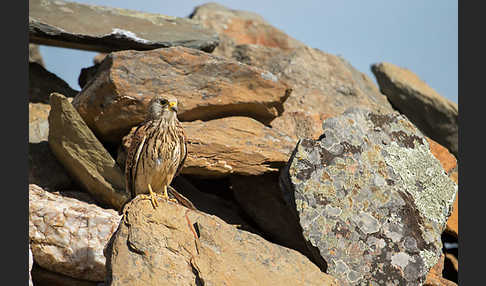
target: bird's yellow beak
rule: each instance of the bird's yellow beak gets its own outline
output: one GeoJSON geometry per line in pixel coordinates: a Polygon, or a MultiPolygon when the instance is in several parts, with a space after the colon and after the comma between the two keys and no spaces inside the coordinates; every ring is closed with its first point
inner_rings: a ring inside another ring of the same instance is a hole
{"type": "Polygon", "coordinates": [[[177,112],[178,110],[177,106],[177,102],[169,102],[169,108],[177,112]]]}

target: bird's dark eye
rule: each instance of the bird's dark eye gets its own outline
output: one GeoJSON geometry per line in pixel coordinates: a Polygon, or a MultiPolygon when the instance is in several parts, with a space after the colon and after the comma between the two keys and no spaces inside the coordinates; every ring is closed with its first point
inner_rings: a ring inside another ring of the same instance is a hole
{"type": "Polygon", "coordinates": [[[160,102],[162,105],[165,105],[169,102],[165,99],[161,99],[160,102]]]}

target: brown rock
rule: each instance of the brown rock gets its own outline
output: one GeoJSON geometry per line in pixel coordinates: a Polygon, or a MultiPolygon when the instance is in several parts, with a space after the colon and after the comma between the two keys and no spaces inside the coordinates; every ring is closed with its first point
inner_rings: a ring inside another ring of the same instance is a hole
{"type": "Polygon", "coordinates": [[[211,52],[218,43],[217,35],[213,32],[205,29],[193,20],[156,14],[147,13],[131,10],[82,4],[57,0],[47,0],[41,1],[29,0],[29,41],[33,43],[103,52],[132,49],[137,50],[145,50],[182,45],[183,46],[211,52]]]}
{"type": "Polygon", "coordinates": [[[453,282],[442,277],[442,273],[444,266],[444,253],[440,258],[436,265],[432,267],[427,276],[425,281],[424,286],[453,286],[457,285],[457,284],[453,282]]]}
{"type": "Polygon", "coordinates": [[[54,74],[48,71],[41,65],[35,62],[29,62],[29,102],[42,103],[49,103],[49,96],[52,92],[56,92],[64,94],[69,97],[74,97],[78,92],[70,87],[67,83],[58,77],[54,74]]]}
{"type": "Polygon", "coordinates": [[[252,117],[264,123],[268,123],[281,113],[283,101],[291,94],[288,86],[278,80],[271,74],[261,69],[247,66],[237,62],[208,54],[197,50],[179,47],[140,52],[136,51],[126,51],[111,53],[102,63],[95,80],[90,81],[73,101],[73,104],[91,129],[103,140],[119,144],[121,138],[129,132],[130,128],[141,123],[145,118],[147,103],[155,94],[169,93],[178,98],[179,104],[178,118],[182,121],[207,120],[228,116],[242,115],[252,117]]]}
{"type": "Polygon", "coordinates": [[[402,113],[406,115],[424,134],[448,149],[457,159],[458,153],[458,105],[443,97],[425,83],[415,74],[409,70],[389,63],[380,63],[372,65],[371,69],[375,76],[380,87],[381,92],[385,94],[393,106],[402,113]]]}
{"type": "Polygon", "coordinates": [[[294,249],[303,254],[310,259],[324,271],[326,267],[326,262],[318,255],[309,250],[310,245],[307,245],[302,235],[302,229],[299,223],[299,218],[286,203],[282,197],[282,192],[279,187],[278,182],[279,173],[256,176],[231,176],[231,182],[235,199],[247,214],[272,241],[280,245],[294,249]]]}
{"type": "MultiPolygon", "coordinates": [[[[182,174],[195,175],[200,177],[215,178],[227,176],[231,174],[248,175],[258,175],[270,172],[278,172],[279,168],[285,166],[293,147],[292,139],[284,133],[265,126],[252,118],[235,116],[207,121],[182,122],[186,135],[188,154],[182,170],[182,174]]],[[[136,130],[135,126],[122,141],[122,146],[119,151],[117,160],[120,165],[125,161],[126,151],[130,143],[130,135],[136,130]]]]}
{"type": "Polygon", "coordinates": [[[255,45],[240,45],[235,48],[233,56],[237,60],[247,64],[260,67],[267,70],[290,85],[293,91],[285,102],[283,114],[270,123],[272,127],[287,131],[295,138],[304,138],[301,136],[310,136],[315,137],[322,134],[322,123],[323,119],[341,114],[346,109],[352,107],[364,107],[379,113],[392,112],[392,108],[385,96],[381,94],[375,84],[364,74],[358,71],[342,58],[308,47],[300,47],[288,51],[255,45]],[[306,126],[305,130],[310,130],[302,132],[301,126],[306,126]]]}
{"type": "Polygon", "coordinates": [[[234,47],[239,44],[255,44],[287,50],[297,47],[304,46],[304,44],[289,36],[282,31],[274,27],[268,23],[258,14],[246,11],[232,10],[216,3],[209,3],[196,7],[190,18],[197,20],[205,27],[217,32],[221,41],[212,53],[230,58],[232,54],[234,47]]]}
{"type": "Polygon", "coordinates": [[[173,181],[171,185],[181,194],[191,201],[197,209],[205,213],[216,216],[226,222],[227,224],[236,225],[240,228],[254,233],[256,232],[242,216],[243,211],[240,206],[231,201],[223,199],[215,195],[201,191],[197,188],[187,179],[182,176],[177,176],[173,181]]]}
{"type": "Polygon", "coordinates": [[[29,103],[29,143],[38,143],[43,141],[47,141],[49,129],[48,120],[47,120],[50,110],[50,105],[42,103],[29,103]]]}
{"type": "Polygon", "coordinates": [[[35,262],[45,269],[79,279],[94,281],[103,281],[105,274],[105,258],[103,254],[103,248],[118,225],[120,217],[114,210],[104,209],[98,206],[47,192],[35,185],[29,185],[29,238],[35,262]]]}
{"type": "Polygon", "coordinates": [[[52,153],[47,141],[49,129],[48,116],[50,109],[50,105],[41,103],[29,103],[29,145],[28,156],[29,176],[28,178],[29,184],[35,184],[50,190],[56,190],[69,187],[72,183],[71,179],[52,153]]]}
{"type": "Polygon", "coordinates": [[[130,197],[125,191],[123,173],[118,166],[115,161],[86,125],[81,117],[65,97],[61,94],[53,93],[51,96],[51,109],[48,120],[49,122],[49,144],[53,153],[66,169],[71,176],[88,192],[92,194],[95,199],[102,203],[119,210],[130,197]]]}
{"type": "Polygon", "coordinates": [[[39,50],[39,46],[34,44],[29,44],[29,63],[31,62],[35,62],[39,64],[44,67],[44,63],[41,55],[39,50]]]}
{"type": "Polygon", "coordinates": [[[270,243],[258,236],[238,229],[225,223],[216,217],[187,209],[179,205],[162,201],[158,208],[154,209],[149,200],[136,198],[125,205],[123,218],[118,229],[107,246],[105,253],[107,260],[107,284],[112,285],[126,285],[127,281],[132,285],[301,285],[337,285],[334,279],[321,271],[304,256],[293,250],[270,243]]]}
{"type": "Polygon", "coordinates": [[[258,175],[270,172],[278,172],[279,168],[284,166],[290,156],[293,146],[291,138],[285,134],[274,129],[265,126],[256,120],[246,117],[228,117],[207,121],[182,122],[187,136],[188,155],[181,173],[206,177],[222,177],[230,174],[249,175],[258,175]]]}
{"type": "MultiPolygon", "coordinates": [[[[446,173],[448,173],[450,178],[458,185],[458,174],[457,170],[458,168],[456,159],[447,149],[431,139],[426,137],[429,143],[431,152],[440,162],[446,173]]],[[[458,238],[458,192],[453,205],[453,211],[448,219],[445,231],[449,233],[458,238]]]]}

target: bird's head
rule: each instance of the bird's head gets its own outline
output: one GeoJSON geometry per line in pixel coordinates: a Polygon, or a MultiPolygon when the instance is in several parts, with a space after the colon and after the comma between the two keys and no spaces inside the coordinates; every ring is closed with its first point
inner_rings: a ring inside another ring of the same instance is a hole
{"type": "Polygon", "coordinates": [[[157,95],[149,102],[147,118],[152,120],[155,119],[165,118],[169,119],[176,118],[176,114],[178,110],[177,100],[175,97],[166,95],[157,95]]]}

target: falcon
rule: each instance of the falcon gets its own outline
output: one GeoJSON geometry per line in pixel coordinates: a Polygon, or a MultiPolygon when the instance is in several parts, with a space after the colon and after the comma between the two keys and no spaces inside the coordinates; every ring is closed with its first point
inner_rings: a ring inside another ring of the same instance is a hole
{"type": "Polygon", "coordinates": [[[165,199],[169,200],[167,189],[174,177],[178,175],[181,170],[187,155],[186,137],[182,126],[177,117],[177,99],[167,95],[156,95],[149,103],[146,118],[137,128],[132,136],[130,146],[128,149],[125,167],[126,190],[133,198],[139,194],[143,194],[150,199],[154,208],[158,206],[155,193],[162,194],[165,199]]]}

